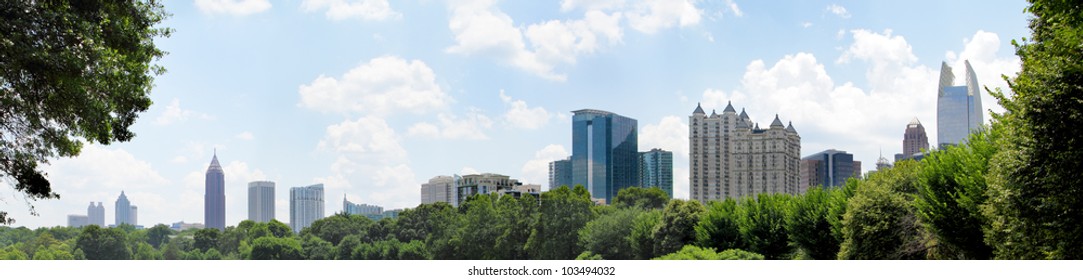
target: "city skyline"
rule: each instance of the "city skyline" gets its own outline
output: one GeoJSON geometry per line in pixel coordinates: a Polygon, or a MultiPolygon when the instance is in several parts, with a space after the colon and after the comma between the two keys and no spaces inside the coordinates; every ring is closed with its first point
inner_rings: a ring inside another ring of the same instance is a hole
{"type": "MultiPolygon", "coordinates": [[[[84,214],[89,201],[113,201],[121,189],[142,207],[140,223],[205,222],[202,216],[205,160],[217,147],[225,173],[226,225],[234,225],[247,217],[246,183],[266,179],[288,187],[324,182],[328,198],[346,194],[349,200],[393,209],[417,206],[420,184],[437,175],[490,172],[508,175],[526,183],[547,185],[548,163],[571,155],[570,110],[596,108],[639,119],[640,149],[660,148],[674,153],[674,197],[688,199],[687,111],[701,101],[705,108],[723,108],[728,99],[747,108],[753,120],[768,120],[777,113],[792,121],[802,135],[802,156],[832,148],[852,152],[855,160],[874,163],[881,147],[885,155],[899,154],[899,128],[915,117],[925,121],[933,144],[937,78],[940,62],[945,62],[963,78],[963,60],[970,60],[981,84],[1004,88],[1000,74],[1012,75],[1019,66],[1009,42],[1027,34],[1022,2],[1012,5],[981,5],[970,2],[865,3],[859,2],[806,2],[783,6],[735,1],[732,6],[697,2],[680,14],[662,14],[638,5],[586,5],[574,0],[557,3],[476,3],[393,1],[380,15],[334,14],[324,7],[284,2],[253,10],[214,9],[187,2],[168,2],[166,8],[174,15],[164,24],[177,30],[171,38],[158,39],[162,49],[171,53],[158,63],[169,71],[156,79],[152,105],[131,128],[138,135],[130,142],[107,146],[87,145],[78,159],[54,159],[46,169],[61,200],[32,201],[41,216],[31,216],[17,198],[6,202],[18,226],[34,227],[64,225],[68,214],[84,214]],[[547,39],[569,34],[571,43],[547,39]]],[[[276,190],[276,213],[288,213],[285,190],[276,190]]],[[[987,109],[1002,110],[984,91],[981,100],[987,109]]],[[[111,208],[104,220],[114,219],[111,208]]]]}

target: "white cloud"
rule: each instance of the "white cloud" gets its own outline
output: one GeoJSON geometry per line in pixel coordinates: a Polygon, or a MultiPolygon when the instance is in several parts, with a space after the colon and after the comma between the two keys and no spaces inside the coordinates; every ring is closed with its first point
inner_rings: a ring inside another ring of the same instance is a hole
{"type": "Polygon", "coordinates": [[[364,159],[369,162],[380,163],[390,163],[406,161],[406,151],[399,143],[399,138],[393,129],[383,119],[375,117],[363,117],[353,121],[347,121],[327,127],[325,137],[318,143],[318,148],[346,156],[351,159],[364,159]]]}
{"type": "Polygon", "coordinates": [[[522,182],[532,184],[538,184],[544,186],[548,186],[548,167],[550,162],[557,160],[565,159],[571,154],[562,145],[550,144],[539,150],[535,154],[534,158],[526,162],[521,169],[522,175],[522,182]]]}
{"type": "MultiPolygon", "coordinates": [[[[676,25],[683,27],[699,24],[703,11],[699,9],[693,4],[694,0],[649,0],[645,1],[637,2],[626,12],[626,16],[632,28],[647,34],[652,34],[661,29],[672,27],[676,25]]],[[[734,10],[735,14],[740,14],[740,10],[734,10]]]]}
{"type": "Polygon", "coordinates": [[[350,70],[337,79],[321,75],[309,84],[300,86],[301,106],[312,110],[345,113],[357,113],[379,115],[386,115],[401,111],[423,114],[435,109],[443,109],[453,100],[436,84],[434,72],[423,62],[418,60],[407,61],[393,56],[383,56],[372,59],[368,62],[350,70]]]}
{"type": "Polygon", "coordinates": [[[208,120],[213,118],[210,115],[180,108],[179,99],[175,98],[170,102],[165,109],[155,120],[155,124],[160,125],[168,125],[185,121],[189,119],[197,119],[208,120]]]}
{"type": "Polygon", "coordinates": [[[580,8],[588,10],[609,10],[623,8],[626,4],[626,0],[561,0],[561,10],[566,12],[580,8]]]}
{"type": "Polygon", "coordinates": [[[841,18],[847,19],[851,17],[851,15],[847,10],[845,7],[835,4],[830,4],[825,10],[840,17],[841,18]]]}
{"type": "Polygon", "coordinates": [[[459,175],[482,174],[479,171],[472,167],[463,167],[460,171],[459,175]]]}
{"type": "Polygon", "coordinates": [[[493,122],[489,117],[482,114],[476,110],[471,110],[466,117],[461,118],[450,114],[437,114],[437,124],[425,122],[416,123],[408,129],[407,134],[411,136],[416,136],[435,139],[451,139],[484,140],[489,138],[484,131],[492,127],[493,122]]]}
{"type": "Polygon", "coordinates": [[[271,8],[272,6],[270,2],[266,0],[195,0],[195,4],[198,9],[205,14],[226,14],[236,16],[244,16],[263,12],[271,8]]]}
{"type": "Polygon", "coordinates": [[[301,7],[307,12],[311,12],[326,9],[325,15],[330,19],[335,20],[344,20],[352,18],[356,18],[368,21],[377,21],[401,18],[402,14],[393,10],[387,0],[304,0],[301,7]]]}
{"type": "Polygon", "coordinates": [[[242,140],[249,141],[254,139],[254,135],[251,132],[247,131],[243,131],[245,132],[238,133],[235,137],[242,140]]]}
{"type": "Polygon", "coordinates": [[[495,1],[449,1],[449,9],[452,14],[448,25],[454,36],[456,44],[445,49],[449,53],[467,55],[481,55],[486,56],[546,79],[557,81],[566,81],[566,76],[554,70],[560,64],[574,65],[578,56],[593,53],[601,47],[599,40],[604,39],[610,44],[619,43],[623,34],[619,23],[620,13],[607,14],[600,11],[587,11],[582,20],[548,21],[523,27],[516,27],[512,18],[495,6],[495,1]]]}
{"type": "MultiPolygon", "coordinates": [[[[1014,78],[1021,69],[1021,63],[1017,56],[1010,56],[998,57],[999,50],[1002,45],[999,36],[995,33],[979,30],[969,38],[963,39],[964,46],[963,51],[957,54],[951,51],[946,54],[947,62],[953,69],[957,83],[962,84],[962,80],[965,70],[964,61],[969,61],[977,76],[979,84],[992,90],[999,88],[1004,92],[1009,92],[1008,84],[1002,79],[1001,74],[1014,78]]],[[[987,123],[991,117],[988,111],[1001,112],[1005,111],[997,101],[982,87],[982,105],[985,111],[984,119],[987,123]]]]}
{"type": "Polygon", "coordinates": [[[836,62],[842,64],[848,63],[853,59],[869,62],[873,65],[866,74],[873,89],[885,89],[899,85],[892,83],[898,79],[897,71],[917,62],[917,57],[913,54],[911,45],[901,36],[892,34],[892,30],[888,29],[882,34],[860,29],[851,31],[854,41],[836,62]]]}
{"type": "Polygon", "coordinates": [[[738,6],[733,0],[726,0],[727,7],[738,17],[742,17],[743,13],[738,6]]]}
{"type": "Polygon", "coordinates": [[[804,22],[800,25],[804,28],[808,28],[812,26],[814,24],[810,22],[804,22]]]}
{"type": "Polygon", "coordinates": [[[61,186],[65,190],[114,190],[119,194],[120,189],[129,191],[164,185],[169,181],[163,177],[148,162],[135,158],[131,153],[119,148],[112,148],[96,145],[85,145],[79,156],[72,158],[61,158],[44,168],[53,186],[61,186]]]}
{"type": "Polygon", "coordinates": [[[688,125],[681,120],[683,118],[676,116],[665,116],[657,124],[647,124],[642,127],[639,134],[639,142],[640,150],[647,150],[655,148],[659,148],[668,151],[673,152],[675,156],[674,160],[687,159],[689,151],[689,138],[688,133],[689,129],[688,125]]]}
{"type": "Polygon", "coordinates": [[[513,127],[531,130],[540,128],[548,123],[551,118],[551,114],[541,107],[529,107],[525,101],[521,100],[514,100],[509,96],[506,95],[502,89],[499,94],[502,101],[506,106],[510,107],[503,117],[506,122],[513,127]]]}

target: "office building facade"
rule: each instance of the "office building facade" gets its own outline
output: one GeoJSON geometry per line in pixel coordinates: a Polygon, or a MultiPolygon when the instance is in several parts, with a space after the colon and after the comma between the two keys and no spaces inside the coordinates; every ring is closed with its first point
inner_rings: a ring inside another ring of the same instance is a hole
{"type": "Polygon", "coordinates": [[[802,158],[800,165],[800,187],[798,193],[805,193],[809,188],[818,186],[826,188],[843,186],[848,178],[860,178],[861,170],[860,161],[853,161],[853,155],[843,151],[830,149],[802,158]]]}
{"type": "Polygon", "coordinates": [[[426,183],[422,184],[421,191],[421,204],[430,204],[440,202],[444,202],[457,207],[459,202],[457,197],[458,189],[458,180],[452,176],[435,176],[426,183]]]}
{"type": "Polygon", "coordinates": [[[102,202],[97,202],[97,204],[91,201],[89,207],[88,205],[87,214],[88,224],[98,225],[100,227],[105,227],[105,210],[102,202]]]}
{"type": "Polygon", "coordinates": [[[304,228],[309,226],[315,221],[324,217],[324,211],[325,207],[324,200],[324,187],[322,183],[303,187],[295,187],[290,189],[290,226],[295,232],[299,232],[304,228]]]}
{"type": "Polygon", "coordinates": [[[212,228],[225,231],[225,203],[224,180],[224,172],[218,160],[215,151],[211,162],[205,174],[204,221],[206,228],[212,228]]]}
{"type": "Polygon", "coordinates": [[[269,222],[275,218],[275,183],[270,181],[255,181],[248,184],[248,220],[256,222],[269,222]]]}
{"type": "Polygon", "coordinates": [[[574,187],[572,180],[572,165],[571,156],[570,158],[554,161],[549,163],[549,174],[548,178],[549,184],[549,189],[554,189],[563,186],[574,187]]]}
{"type": "Polygon", "coordinates": [[[583,185],[590,193],[594,200],[609,203],[619,190],[628,187],[639,185],[638,125],[636,120],[609,112],[590,109],[573,111],[572,123],[572,185],[583,185]]]}
{"type": "Polygon", "coordinates": [[[133,211],[134,207],[129,200],[123,190],[115,203],[115,225],[118,226],[122,225],[122,224],[137,225],[133,211]]]}
{"type": "Polygon", "coordinates": [[[942,148],[946,145],[954,145],[964,142],[970,133],[980,128],[983,123],[983,114],[981,100],[981,87],[969,62],[964,60],[965,68],[965,85],[959,86],[954,86],[955,78],[951,68],[946,63],[942,64],[938,91],[937,106],[937,137],[938,147],[942,148]]]}
{"type": "Polygon", "coordinates": [[[701,106],[697,106],[689,120],[690,156],[690,198],[704,203],[708,201],[750,196],[762,193],[782,193],[795,194],[799,192],[800,136],[791,124],[784,126],[777,114],[767,129],[761,129],[758,124],[753,123],[745,111],[737,114],[732,105],[728,104],[721,115],[713,111],[710,115],[705,114],[701,106]]]}
{"type": "Polygon", "coordinates": [[[476,174],[464,175],[458,178],[458,195],[457,193],[458,204],[461,205],[463,201],[474,195],[484,195],[501,192],[507,190],[513,189],[515,186],[522,185],[517,179],[512,179],[506,175],[486,173],[476,174]]]}
{"type": "Polygon", "coordinates": [[[653,149],[649,151],[640,153],[640,182],[638,186],[643,187],[658,187],[667,193],[671,199],[673,196],[673,156],[672,152],[659,149],[653,149]]]}

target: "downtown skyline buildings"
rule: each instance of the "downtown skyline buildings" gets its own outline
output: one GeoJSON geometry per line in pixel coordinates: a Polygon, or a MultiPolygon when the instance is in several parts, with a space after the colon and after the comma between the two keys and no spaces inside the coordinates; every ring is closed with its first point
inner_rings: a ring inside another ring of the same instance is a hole
{"type": "Polygon", "coordinates": [[[982,92],[981,86],[978,82],[976,73],[968,60],[964,60],[965,71],[964,73],[965,85],[955,85],[955,76],[951,67],[944,61],[941,66],[937,99],[937,146],[942,149],[947,145],[955,145],[964,141],[970,133],[980,128],[984,124],[983,117],[984,113],[981,100],[982,92]]]}
{"type": "Polygon", "coordinates": [[[572,123],[572,185],[583,185],[591,194],[591,198],[609,204],[621,189],[639,185],[638,122],[634,119],[606,111],[590,109],[573,110],[572,123]]]}
{"type": "Polygon", "coordinates": [[[302,187],[294,187],[290,189],[290,216],[289,225],[294,231],[299,233],[302,229],[309,226],[315,221],[325,217],[324,184],[315,184],[302,187]]]}
{"type": "Polygon", "coordinates": [[[214,151],[211,162],[207,169],[205,176],[204,211],[204,223],[206,227],[215,229],[224,230],[226,225],[225,218],[226,213],[225,202],[225,174],[218,160],[216,150],[214,151]]]}

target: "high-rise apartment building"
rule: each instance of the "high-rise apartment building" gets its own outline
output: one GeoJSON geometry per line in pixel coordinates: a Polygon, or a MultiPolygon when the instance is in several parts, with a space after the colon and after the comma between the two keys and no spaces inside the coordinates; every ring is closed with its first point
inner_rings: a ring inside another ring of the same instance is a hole
{"type": "Polygon", "coordinates": [[[697,106],[689,120],[690,156],[690,198],[705,203],[710,200],[719,200],[730,197],[737,198],[764,193],[783,193],[796,194],[799,190],[800,137],[791,124],[784,126],[777,114],[767,129],[761,129],[758,124],[753,123],[745,111],[737,114],[732,105],[728,104],[721,115],[714,112],[707,116],[701,106],[697,106]]]}
{"type": "Polygon", "coordinates": [[[343,203],[343,212],[347,214],[354,215],[362,215],[370,219],[375,221],[384,218],[384,211],[383,207],[375,205],[363,204],[359,204],[348,201],[344,194],[343,203]]]}
{"type": "Polygon", "coordinates": [[[421,204],[429,204],[439,202],[444,202],[457,207],[459,201],[457,197],[458,187],[458,180],[452,176],[435,176],[426,183],[422,184],[421,191],[421,204]]]}
{"type": "Polygon", "coordinates": [[[620,189],[638,185],[639,181],[638,126],[635,119],[600,110],[585,109],[573,111],[572,123],[572,185],[584,185],[594,200],[609,203],[620,189]]]}
{"type": "Polygon", "coordinates": [[[256,222],[269,222],[275,218],[275,183],[270,181],[255,181],[248,184],[248,220],[256,222]]]}
{"type": "Polygon", "coordinates": [[[818,186],[826,188],[843,186],[848,178],[860,178],[861,172],[860,161],[853,161],[853,155],[839,150],[830,149],[802,158],[800,165],[800,174],[799,193],[804,193],[811,187],[816,187],[818,186]]]}
{"type": "Polygon", "coordinates": [[[485,195],[515,188],[515,186],[522,185],[518,180],[512,179],[506,175],[486,173],[476,174],[464,175],[458,178],[458,204],[460,204],[471,196],[478,194],[485,195]]]}
{"type": "Polygon", "coordinates": [[[315,221],[324,217],[324,211],[325,207],[324,200],[324,187],[322,183],[303,187],[294,187],[290,189],[290,226],[295,232],[299,232],[304,228],[308,227],[315,221]]]}
{"type": "Polygon", "coordinates": [[[643,187],[658,187],[667,193],[671,199],[673,196],[673,156],[672,152],[659,149],[653,149],[646,152],[639,152],[640,182],[638,186],[643,187]]]}
{"type": "Polygon", "coordinates": [[[554,161],[549,163],[549,189],[554,189],[562,186],[575,187],[572,183],[572,165],[571,156],[570,158],[554,161]]]}
{"type": "Polygon", "coordinates": [[[79,215],[73,214],[67,216],[67,226],[76,228],[85,226],[89,224],[88,216],[84,215],[79,215]]]}
{"type": "Polygon", "coordinates": [[[100,227],[105,227],[105,217],[104,219],[105,212],[104,207],[100,201],[95,206],[94,202],[90,202],[87,211],[87,224],[97,225],[100,227]]]}
{"type": "Polygon", "coordinates": [[[118,226],[122,225],[122,224],[137,225],[134,217],[132,211],[134,207],[130,202],[123,191],[115,202],[115,225],[118,226]]]}
{"type": "Polygon", "coordinates": [[[205,200],[204,215],[206,228],[212,228],[221,230],[225,230],[225,209],[224,172],[217,159],[215,152],[205,175],[205,200]]]}
{"type": "Polygon", "coordinates": [[[954,86],[955,77],[950,66],[943,62],[941,70],[937,102],[937,137],[938,147],[942,148],[946,145],[954,145],[963,142],[972,131],[979,129],[983,122],[983,114],[981,100],[981,87],[969,62],[964,60],[965,68],[965,86],[954,86]]]}

